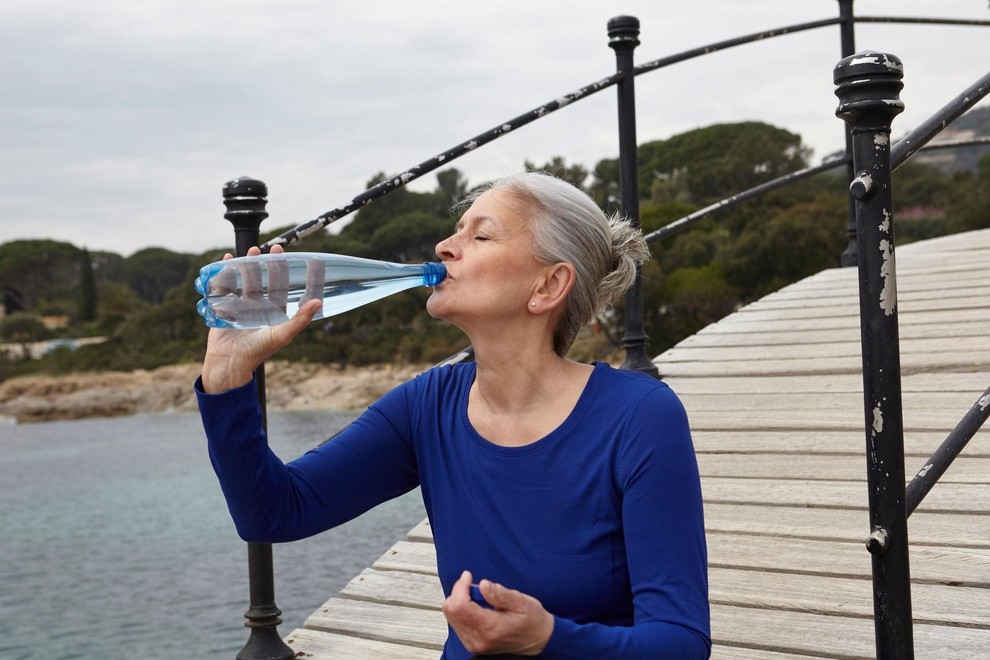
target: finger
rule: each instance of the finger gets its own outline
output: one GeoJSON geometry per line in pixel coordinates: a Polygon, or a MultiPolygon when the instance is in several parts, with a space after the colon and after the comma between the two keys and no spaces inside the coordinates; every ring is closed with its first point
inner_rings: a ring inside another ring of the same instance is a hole
{"type": "Polygon", "coordinates": [[[247,256],[256,256],[261,254],[261,252],[260,248],[256,246],[253,246],[249,248],[247,252],[247,256]]]}
{"type": "Polygon", "coordinates": [[[223,260],[227,260],[232,259],[234,258],[233,254],[229,252],[228,252],[224,254],[223,259],[223,260]]]}
{"type": "Polygon", "coordinates": [[[280,310],[285,311],[287,307],[288,292],[289,284],[289,268],[287,263],[283,260],[269,261],[267,265],[268,271],[268,298],[280,310]]]}
{"type": "Polygon", "coordinates": [[[298,317],[304,318],[307,323],[313,320],[317,312],[319,312],[322,308],[322,302],[317,300],[318,301],[308,301],[300,306],[293,318],[298,317]]]}
{"type": "Polygon", "coordinates": [[[469,588],[473,581],[473,577],[470,571],[464,570],[452,588],[452,595],[455,591],[462,592],[464,596],[469,596],[469,588]]]}
{"type": "Polygon", "coordinates": [[[260,265],[255,262],[248,262],[240,264],[240,269],[242,277],[242,297],[246,299],[260,299],[262,296],[262,275],[260,265]]]}
{"type": "Polygon", "coordinates": [[[322,300],[324,296],[324,290],[326,278],[326,266],[325,262],[319,259],[312,259],[307,261],[306,268],[306,280],[305,291],[301,301],[305,302],[310,300],[317,299],[322,300]]]}
{"type": "Polygon", "coordinates": [[[270,254],[279,254],[284,253],[284,249],[282,245],[276,245],[272,246],[270,250],[270,254]]]}

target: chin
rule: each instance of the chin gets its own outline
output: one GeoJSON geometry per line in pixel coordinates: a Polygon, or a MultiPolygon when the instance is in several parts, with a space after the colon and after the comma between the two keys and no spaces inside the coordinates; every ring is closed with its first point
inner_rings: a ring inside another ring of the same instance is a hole
{"type": "Polygon", "coordinates": [[[438,298],[436,290],[428,299],[426,303],[426,310],[431,317],[437,319],[443,319],[444,317],[442,310],[442,302],[438,298]]]}

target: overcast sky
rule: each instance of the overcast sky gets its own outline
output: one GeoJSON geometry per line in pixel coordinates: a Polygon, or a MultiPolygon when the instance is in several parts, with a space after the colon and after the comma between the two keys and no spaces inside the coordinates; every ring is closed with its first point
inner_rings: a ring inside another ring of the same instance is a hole
{"type": "MultiPolygon", "coordinates": [[[[271,216],[262,227],[296,225],[350,201],[376,172],[398,173],[496,125],[614,72],[614,54],[607,46],[606,23],[613,15],[630,14],[642,22],[637,64],[742,34],[837,16],[837,0],[697,0],[693,2],[556,0],[449,1],[367,0],[3,0],[0,11],[0,241],[46,237],[127,255],[153,245],[190,253],[232,244],[232,229],[222,216],[221,187],[225,181],[246,174],[268,183],[271,216]]],[[[840,53],[838,26],[753,43],[636,77],[640,143],[716,123],[758,119],[797,133],[814,149],[813,162],[843,147],[842,124],[836,117],[831,73],[840,53]]],[[[990,27],[857,25],[857,48],[891,52],[905,61],[905,112],[893,122],[895,137],[917,124],[983,75],[990,66],[990,27]]],[[[520,169],[525,159],[541,163],[556,155],[588,167],[618,154],[614,87],[538,121],[452,163],[474,184],[520,169]]],[[[857,14],[990,19],[987,0],[856,0],[857,14]]],[[[409,186],[416,190],[432,190],[436,180],[431,173],[409,186]]]]}

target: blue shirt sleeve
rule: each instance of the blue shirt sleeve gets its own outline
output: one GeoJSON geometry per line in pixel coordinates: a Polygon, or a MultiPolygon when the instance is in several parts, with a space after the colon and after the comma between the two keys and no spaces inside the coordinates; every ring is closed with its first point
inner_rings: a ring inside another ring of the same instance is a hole
{"type": "MultiPolygon", "coordinates": [[[[402,419],[386,419],[378,406],[372,406],[334,438],[286,465],[270,449],[263,429],[255,382],[221,394],[211,395],[203,392],[200,380],[195,388],[208,443],[209,454],[238,533],[244,540],[254,542],[284,542],[308,537],[346,522],[379,504],[409,491],[418,485],[417,463],[402,419]]],[[[399,388],[388,395],[398,401],[389,410],[404,411],[404,390],[399,388]]]]}
{"type": "Polygon", "coordinates": [[[579,624],[556,616],[554,630],[542,657],[553,658],[639,659],[654,658],[708,658],[710,653],[710,617],[707,586],[707,555],[700,479],[685,410],[674,393],[665,386],[652,391],[630,417],[616,469],[616,481],[622,497],[622,518],[634,608],[633,626],[610,626],[593,623],[579,624]]]}

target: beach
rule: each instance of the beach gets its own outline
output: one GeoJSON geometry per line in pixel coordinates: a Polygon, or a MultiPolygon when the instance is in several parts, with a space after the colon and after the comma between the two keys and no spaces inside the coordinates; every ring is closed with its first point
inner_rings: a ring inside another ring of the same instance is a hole
{"type": "MultiPolygon", "coordinates": [[[[55,376],[27,376],[12,378],[0,383],[0,419],[19,423],[123,416],[141,413],[197,410],[192,384],[200,373],[200,364],[186,364],[128,372],[83,373],[55,376]]],[[[430,365],[373,365],[357,367],[271,361],[266,366],[266,391],[269,410],[309,410],[324,409],[344,411],[359,411],[396,386],[426,369],[430,365]]]]}

